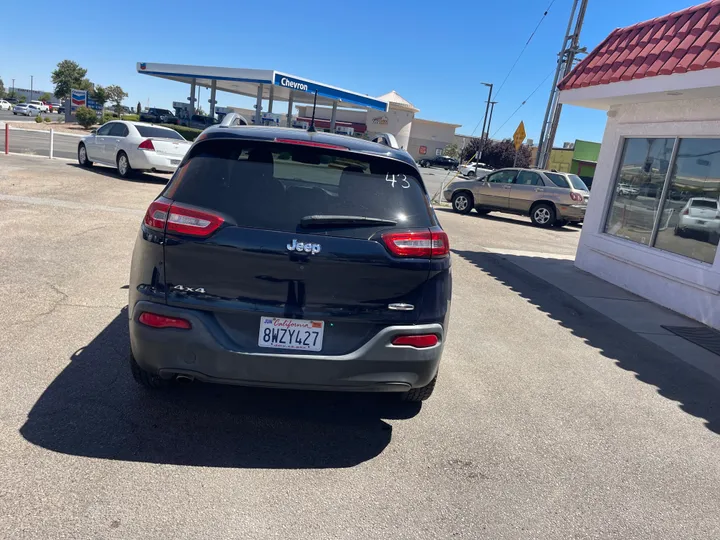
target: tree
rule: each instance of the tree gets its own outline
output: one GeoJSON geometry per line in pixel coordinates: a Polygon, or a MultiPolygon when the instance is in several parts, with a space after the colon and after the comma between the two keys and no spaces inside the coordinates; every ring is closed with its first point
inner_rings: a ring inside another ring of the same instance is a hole
{"type": "Polygon", "coordinates": [[[96,102],[104,109],[105,103],[107,103],[109,100],[107,93],[107,91],[103,86],[97,85],[90,93],[90,97],[96,102]]]}
{"type": "Polygon", "coordinates": [[[57,68],[52,72],[51,79],[55,86],[54,93],[60,100],[69,98],[72,89],[89,89],[80,87],[84,83],[91,84],[85,77],[87,70],[83,68],[76,62],[69,60],[63,60],[57,64],[57,68]]]}
{"type": "Polygon", "coordinates": [[[141,102],[139,101],[137,104],[136,109],[136,114],[139,116],[141,114],[142,110],[141,102]]]}
{"type": "Polygon", "coordinates": [[[21,103],[25,103],[27,101],[27,97],[24,95],[20,95],[18,99],[19,102],[21,103]]]}
{"type": "Polygon", "coordinates": [[[97,115],[94,110],[87,107],[80,107],[75,111],[75,115],[78,123],[82,126],[87,129],[89,128],[97,122],[97,115]]]}
{"type": "Polygon", "coordinates": [[[115,113],[116,111],[119,115],[122,111],[122,102],[128,95],[122,88],[117,85],[110,85],[105,88],[107,94],[108,100],[114,104],[115,113]]]}
{"type": "Polygon", "coordinates": [[[196,108],[196,114],[200,115],[205,116],[206,114],[201,105],[196,108]]]}
{"type": "Polygon", "coordinates": [[[52,98],[51,94],[47,92],[43,92],[38,98],[38,100],[46,102],[51,100],[52,98]]]}
{"type": "Polygon", "coordinates": [[[443,155],[449,157],[454,158],[458,158],[458,157],[460,153],[457,144],[453,143],[451,143],[445,147],[443,151],[443,155]]]}
{"type": "Polygon", "coordinates": [[[6,96],[6,92],[4,84],[2,78],[0,78],[0,99],[5,98],[6,96]]]}
{"type": "Polygon", "coordinates": [[[17,99],[17,93],[13,88],[7,95],[8,99],[9,98],[17,99]]]}

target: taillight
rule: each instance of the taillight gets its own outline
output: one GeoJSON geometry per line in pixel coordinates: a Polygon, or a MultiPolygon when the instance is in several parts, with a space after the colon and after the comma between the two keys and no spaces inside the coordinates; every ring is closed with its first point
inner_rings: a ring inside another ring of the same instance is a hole
{"type": "Polygon", "coordinates": [[[217,230],[224,222],[223,218],[214,214],[185,207],[179,204],[160,201],[154,201],[147,210],[144,220],[146,226],[155,230],[199,237],[207,237],[217,230]]]}
{"type": "Polygon", "coordinates": [[[582,202],[584,199],[582,195],[578,193],[574,192],[572,192],[571,191],[570,196],[573,201],[580,202],[582,202]]]}
{"type": "Polygon", "coordinates": [[[417,348],[426,348],[434,346],[439,342],[437,335],[433,334],[424,334],[422,335],[408,335],[395,337],[392,342],[392,345],[403,346],[411,346],[417,348]]]}
{"type": "Polygon", "coordinates": [[[138,149],[144,150],[155,151],[155,149],[153,143],[151,139],[147,139],[140,143],[138,147],[138,149]]]}
{"type": "Polygon", "coordinates": [[[191,324],[188,320],[180,318],[169,317],[148,312],[143,312],[139,317],[139,322],[145,325],[156,328],[168,328],[191,329],[191,324]]]}
{"type": "Polygon", "coordinates": [[[344,146],[318,142],[283,138],[276,138],[274,142],[281,143],[290,144],[322,148],[347,150],[348,148],[344,146]]]}
{"type": "Polygon", "coordinates": [[[383,240],[390,252],[399,257],[432,258],[440,258],[448,255],[449,251],[449,243],[447,234],[439,229],[420,232],[407,232],[387,233],[382,235],[383,240]]]}

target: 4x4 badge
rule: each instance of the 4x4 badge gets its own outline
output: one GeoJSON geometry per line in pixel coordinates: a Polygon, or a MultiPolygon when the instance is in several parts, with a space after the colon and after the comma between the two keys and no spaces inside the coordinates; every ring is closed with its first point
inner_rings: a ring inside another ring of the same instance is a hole
{"type": "Polygon", "coordinates": [[[304,252],[314,254],[318,254],[321,250],[321,245],[316,243],[307,243],[299,242],[294,238],[291,243],[287,244],[287,249],[290,251],[304,252]]]}

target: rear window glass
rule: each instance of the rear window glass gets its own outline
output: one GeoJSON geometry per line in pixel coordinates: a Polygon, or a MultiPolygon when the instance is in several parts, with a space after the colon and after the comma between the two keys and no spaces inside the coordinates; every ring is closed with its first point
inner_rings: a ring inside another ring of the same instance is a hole
{"type": "Polygon", "coordinates": [[[568,178],[570,179],[570,182],[574,188],[583,191],[590,191],[590,190],[585,183],[582,178],[581,178],[576,174],[568,174],[568,178]]]}
{"type": "Polygon", "coordinates": [[[546,172],[546,176],[557,186],[563,188],[570,188],[570,186],[567,179],[562,175],[554,173],[550,173],[546,172]]]}
{"type": "Polygon", "coordinates": [[[697,200],[693,200],[691,206],[694,207],[717,209],[718,204],[717,201],[707,200],[699,200],[695,199],[697,200]]]}
{"type": "Polygon", "coordinates": [[[180,134],[173,130],[159,127],[151,126],[147,126],[135,125],[136,128],[142,137],[147,137],[162,138],[184,140],[184,139],[180,134]]]}
{"type": "MultiPolygon", "coordinates": [[[[238,226],[291,232],[307,230],[299,223],[306,216],[357,216],[396,221],[395,227],[407,228],[428,227],[434,224],[426,194],[410,166],[391,160],[298,145],[241,141],[215,141],[201,143],[195,147],[192,157],[175,176],[164,195],[177,201],[218,211],[232,217],[238,226]]],[[[330,235],[343,236],[343,229],[357,229],[357,225],[341,227],[313,226],[313,231],[326,229],[330,235]]],[[[362,227],[368,234],[372,234],[372,227],[362,227]]],[[[378,228],[392,228],[393,224],[384,224],[378,228]]]]}

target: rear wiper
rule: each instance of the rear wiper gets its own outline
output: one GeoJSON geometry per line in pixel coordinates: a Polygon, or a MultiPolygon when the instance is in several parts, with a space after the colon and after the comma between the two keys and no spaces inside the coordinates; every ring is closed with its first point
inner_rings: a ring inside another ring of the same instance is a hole
{"type": "Polygon", "coordinates": [[[300,225],[303,227],[329,227],[364,226],[373,226],[384,225],[391,226],[398,225],[396,221],[386,219],[370,217],[346,215],[309,215],[301,218],[300,225]]]}

